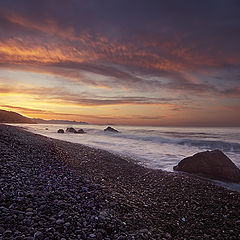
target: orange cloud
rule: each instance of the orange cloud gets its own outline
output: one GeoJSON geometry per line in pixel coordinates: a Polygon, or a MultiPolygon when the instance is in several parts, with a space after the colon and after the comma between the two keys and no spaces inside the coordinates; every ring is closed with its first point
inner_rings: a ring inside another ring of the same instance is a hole
{"type": "MultiPolygon", "coordinates": [[[[172,40],[159,39],[159,37],[154,41],[151,36],[135,36],[126,41],[122,41],[116,38],[110,39],[99,33],[90,34],[88,30],[83,30],[79,33],[76,33],[73,27],[59,27],[55,19],[44,19],[40,22],[35,21],[27,17],[14,12],[7,11],[4,16],[7,20],[13,24],[45,34],[46,41],[40,43],[37,37],[35,42],[34,37],[30,39],[26,38],[22,38],[8,39],[0,42],[0,49],[1,63],[13,63],[46,64],[68,62],[77,63],[81,63],[98,60],[112,62],[117,64],[130,65],[147,69],[152,69],[179,72],[191,69],[195,66],[200,66],[205,65],[215,67],[221,63],[216,58],[198,54],[190,50],[199,43],[191,43],[191,46],[178,48],[182,38],[176,35],[172,40]]],[[[228,58],[229,64],[237,60],[234,58],[228,58]]]]}
{"type": "Polygon", "coordinates": [[[33,45],[32,47],[32,42],[28,43],[27,42],[23,43],[19,43],[18,41],[10,39],[10,40],[4,42],[0,42],[0,57],[1,55],[0,63],[14,63],[21,64],[25,63],[34,64],[38,63],[39,64],[43,64],[58,63],[63,61],[70,62],[74,62],[81,63],[89,59],[87,51],[79,51],[71,46],[66,46],[58,47],[57,44],[53,44],[51,43],[46,46],[42,45],[33,45]]]}
{"type": "Polygon", "coordinates": [[[55,20],[50,18],[46,19],[42,19],[42,21],[40,22],[36,22],[32,19],[30,19],[27,17],[19,14],[13,11],[6,11],[5,9],[5,13],[4,15],[5,19],[11,23],[21,26],[25,28],[40,31],[44,33],[53,35],[57,35],[62,38],[67,39],[75,40],[78,39],[74,34],[74,28],[72,27],[64,28],[59,28],[55,20]]]}

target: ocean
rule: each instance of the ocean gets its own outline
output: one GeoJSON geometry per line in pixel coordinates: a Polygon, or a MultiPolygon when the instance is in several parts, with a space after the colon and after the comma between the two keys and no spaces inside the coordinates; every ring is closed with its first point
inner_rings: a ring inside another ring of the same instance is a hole
{"type": "Polygon", "coordinates": [[[173,167],[181,160],[186,157],[202,151],[208,150],[221,149],[240,169],[240,128],[200,128],[166,127],[150,127],[128,126],[112,126],[119,131],[119,133],[103,132],[106,126],[94,125],[78,125],[40,124],[26,124],[20,125],[31,132],[36,133],[53,138],[86,145],[92,147],[106,150],[137,161],[140,164],[148,168],[165,170],[169,171],[173,171],[173,167]],[[61,128],[65,130],[67,127],[73,127],[77,129],[83,128],[87,133],[83,134],[66,133],[62,134],[57,133],[57,130],[61,128]]]}

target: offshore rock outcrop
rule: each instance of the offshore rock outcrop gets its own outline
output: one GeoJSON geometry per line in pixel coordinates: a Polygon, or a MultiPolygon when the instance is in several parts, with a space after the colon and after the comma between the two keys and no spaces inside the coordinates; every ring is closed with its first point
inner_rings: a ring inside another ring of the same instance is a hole
{"type": "Polygon", "coordinates": [[[109,126],[105,129],[104,130],[104,131],[111,132],[117,132],[115,133],[119,132],[119,131],[109,126]]]}
{"type": "Polygon", "coordinates": [[[224,153],[219,150],[214,150],[212,151],[207,151],[198,153],[190,157],[185,158],[179,162],[179,164],[173,168],[176,171],[181,171],[206,177],[213,179],[228,181],[233,182],[240,182],[240,171],[237,167],[224,153]]]}
{"type": "Polygon", "coordinates": [[[82,129],[77,130],[75,133],[80,134],[85,134],[86,132],[82,129]]]}
{"type": "Polygon", "coordinates": [[[68,129],[67,127],[66,132],[72,133],[76,133],[77,132],[75,128],[71,127],[69,128],[68,129]]]}

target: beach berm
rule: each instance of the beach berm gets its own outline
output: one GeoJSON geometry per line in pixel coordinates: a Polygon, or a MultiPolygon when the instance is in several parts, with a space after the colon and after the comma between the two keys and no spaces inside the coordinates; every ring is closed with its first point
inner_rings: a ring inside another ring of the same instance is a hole
{"type": "Polygon", "coordinates": [[[125,159],[106,151],[95,149],[81,145],[48,138],[28,132],[23,129],[5,125],[0,125],[0,239],[28,240],[41,239],[88,239],[123,240],[140,239],[240,239],[240,207],[240,194],[215,185],[208,181],[179,173],[174,173],[148,169],[138,165],[129,159],[125,159]]]}

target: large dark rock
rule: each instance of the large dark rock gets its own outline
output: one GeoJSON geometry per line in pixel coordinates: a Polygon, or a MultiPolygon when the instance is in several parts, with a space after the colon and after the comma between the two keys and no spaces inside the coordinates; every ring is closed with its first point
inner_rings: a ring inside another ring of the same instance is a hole
{"type": "Polygon", "coordinates": [[[219,150],[214,150],[212,151],[207,151],[198,153],[190,157],[185,158],[179,162],[179,164],[173,168],[176,171],[180,171],[187,172],[192,174],[196,174],[202,176],[214,179],[227,181],[234,182],[240,182],[240,170],[224,153],[219,150]]]}
{"type": "Polygon", "coordinates": [[[64,130],[62,129],[60,129],[56,132],[59,133],[64,133],[64,130]]]}
{"type": "Polygon", "coordinates": [[[104,130],[104,131],[113,132],[119,132],[119,131],[109,126],[105,129],[104,130]]]}
{"type": "Polygon", "coordinates": [[[72,127],[69,128],[68,129],[67,127],[66,132],[72,133],[76,133],[77,132],[76,129],[75,129],[72,127]]]}

